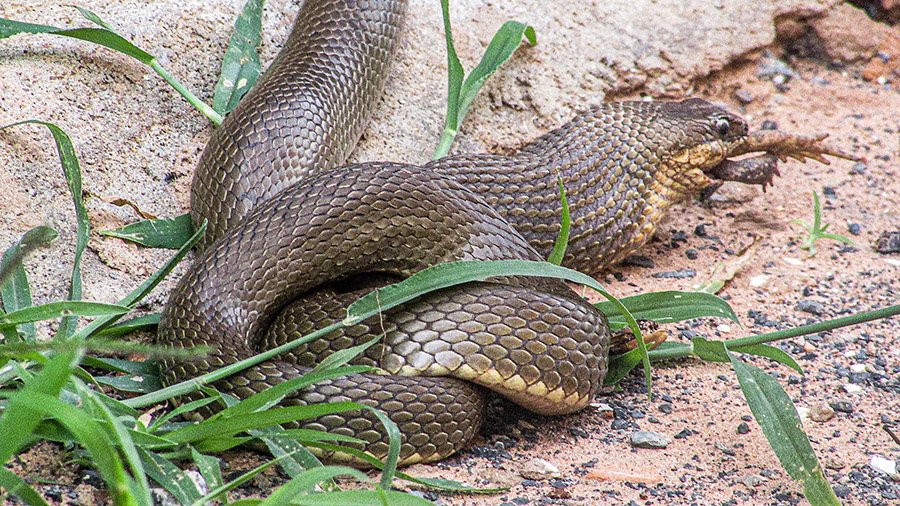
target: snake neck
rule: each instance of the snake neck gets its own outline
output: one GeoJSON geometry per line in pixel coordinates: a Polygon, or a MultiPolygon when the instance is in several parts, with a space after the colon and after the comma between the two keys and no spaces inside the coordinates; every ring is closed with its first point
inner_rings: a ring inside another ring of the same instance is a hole
{"type": "Polygon", "coordinates": [[[557,177],[561,178],[565,187],[571,215],[570,237],[565,262],[567,266],[593,273],[621,260],[650,240],[668,207],[694,195],[708,185],[708,179],[698,170],[691,170],[678,160],[691,140],[678,131],[684,127],[684,121],[676,121],[652,103],[624,102],[605,104],[582,113],[566,124],[529,144],[513,156],[485,155],[458,155],[431,162],[431,168],[454,178],[483,198],[505,218],[545,257],[550,253],[560,229],[561,207],[557,177]]]}

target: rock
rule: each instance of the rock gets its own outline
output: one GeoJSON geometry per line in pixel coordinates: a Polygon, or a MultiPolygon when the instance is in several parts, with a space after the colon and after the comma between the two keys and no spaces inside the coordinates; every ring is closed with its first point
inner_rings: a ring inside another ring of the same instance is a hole
{"type": "Polygon", "coordinates": [[[849,414],[854,412],[854,408],[853,404],[847,401],[835,401],[828,404],[837,412],[841,412],[849,414]]]}
{"type": "Polygon", "coordinates": [[[748,424],[746,422],[742,422],[737,426],[737,430],[736,428],[738,434],[746,434],[750,432],[750,428],[748,424]]]}
{"type": "Polygon", "coordinates": [[[831,419],[835,416],[835,410],[827,404],[823,403],[810,408],[808,414],[808,418],[816,422],[825,422],[831,419]]]}
{"type": "Polygon", "coordinates": [[[874,56],[870,60],[863,70],[861,74],[864,79],[871,81],[880,81],[882,78],[884,81],[900,79],[897,75],[900,71],[900,35],[895,31],[883,40],[874,56]]]}
{"type": "Polygon", "coordinates": [[[769,276],[764,274],[760,274],[751,278],[749,282],[750,286],[755,288],[759,288],[765,285],[769,278],[769,276]]]}
{"type": "MultiPolygon", "coordinates": [[[[878,253],[887,254],[896,253],[900,252],[900,231],[894,231],[890,232],[884,231],[876,241],[875,249],[878,253]]],[[[900,59],[899,55],[897,59],[900,59]]]]}
{"type": "Polygon", "coordinates": [[[693,260],[697,259],[699,255],[697,250],[692,248],[688,248],[690,249],[685,250],[685,254],[688,259],[693,260]]]}
{"type": "Polygon", "coordinates": [[[844,384],[842,387],[845,392],[852,394],[857,394],[862,392],[863,390],[861,386],[851,383],[847,383],[849,384],[844,384]]]}
{"type": "Polygon", "coordinates": [[[613,408],[609,404],[603,403],[592,403],[591,407],[595,408],[600,415],[600,416],[608,420],[612,420],[615,416],[613,408]]]}
{"type": "Polygon", "coordinates": [[[557,467],[551,463],[542,459],[534,458],[524,463],[519,471],[520,476],[526,479],[538,481],[561,477],[561,473],[557,467]]]}
{"type": "Polygon", "coordinates": [[[869,463],[869,467],[893,477],[897,475],[897,465],[896,461],[877,456],[872,456],[869,463]]]}
{"type": "Polygon", "coordinates": [[[634,254],[636,255],[631,255],[625,258],[622,262],[623,265],[635,266],[645,268],[651,268],[655,267],[654,261],[650,258],[644,255],[634,254]]]}
{"type": "Polygon", "coordinates": [[[758,486],[765,481],[768,481],[764,477],[756,475],[747,475],[742,477],[740,481],[748,488],[754,488],[758,486]]]}
{"type": "Polygon", "coordinates": [[[645,431],[638,431],[631,433],[630,438],[631,446],[638,448],[653,449],[663,449],[667,447],[670,441],[666,436],[655,432],[645,431]]]}
{"type": "Polygon", "coordinates": [[[795,307],[796,310],[806,312],[817,316],[821,316],[824,312],[824,307],[822,303],[814,300],[805,299],[799,301],[795,307]]]}
{"type": "Polygon", "coordinates": [[[683,269],[672,271],[660,272],[652,274],[652,278],[665,279],[683,279],[692,278],[696,276],[696,271],[692,269],[683,269]]]}
{"type": "Polygon", "coordinates": [[[753,95],[747,90],[740,89],[735,91],[734,95],[736,99],[740,102],[745,105],[752,103],[754,99],[753,95]]]}
{"type": "Polygon", "coordinates": [[[818,39],[820,52],[825,53],[817,56],[846,63],[867,60],[873,56],[882,44],[884,40],[890,38],[892,29],[886,25],[872,22],[863,11],[852,6],[848,3],[842,3],[830,11],[827,15],[811,21],[810,27],[818,39]]]}

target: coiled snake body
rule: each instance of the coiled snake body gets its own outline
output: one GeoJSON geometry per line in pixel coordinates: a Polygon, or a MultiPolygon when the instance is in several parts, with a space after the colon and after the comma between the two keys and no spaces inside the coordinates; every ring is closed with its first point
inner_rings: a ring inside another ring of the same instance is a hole
{"type": "MultiPolygon", "coordinates": [[[[749,135],[744,121],[704,101],[609,103],[589,110],[511,156],[467,155],[447,157],[421,167],[392,163],[366,163],[341,167],[354,146],[381,91],[406,6],[401,0],[307,0],[281,53],[258,84],[214,133],[194,177],[191,203],[194,220],[209,219],[205,249],[171,295],[160,323],[158,342],[177,347],[210,345],[214,352],[200,360],[162,362],[164,383],[172,384],[247,357],[343,318],[345,304],[370,289],[446,260],[544,259],[559,229],[558,175],[564,179],[574,223],[565,265],[594,273],[646,243],[666,208],[709,187],[711,176],[766,184],[774,171],[774,156],[816,157],[829,152],[815,140],[776,133],[749,135]],[[725,157],[752,151],[769,151],[751,176],[725,157]]],[[[362,361],[382,368],[387,374],[364,374],[320,383],[284,399],[285,405],[351,400],[382,409],[398,424],[403,435],[402,462],[439,460],[462,448],[480,426],[487,388],[539,413],[564,414],[583,408],[600,387],[606,370],[609,334],[604,316],[559,281],[514,277],[443,290],[389,312],[383,318],[349,328],[216,383],[218,389],[242,398],[302,373],[329,353],[385,333],[382,342],[368,349],[362,361]]],[[[324,416],[302,426],[348,434],[367,442],[363,449],[380,458],[388,448],[377,419],[367,412],[324,416]]]]}

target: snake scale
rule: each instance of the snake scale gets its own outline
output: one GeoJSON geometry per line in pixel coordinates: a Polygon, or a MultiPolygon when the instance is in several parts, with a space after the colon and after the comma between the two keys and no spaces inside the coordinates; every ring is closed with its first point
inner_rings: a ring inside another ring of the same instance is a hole
{"type": "MultiPolygon", "coordinates": [[[[422,166],[375,162],[343,166],[381,93],[407,5],[402,0],[305,0],[288,41],[262,79],[213,134],[194,176],[191,203],[195,223],[205,218],[209,224],[203,249],[170,297],[159,326],[158,342],[175,347],[211,346],[212,352],[201,359],[161,361],[164,383],[173,384],[252,355],[344,318],[346,304],[368,291],[437,263],[454,260],[544,259],[559,231],[558,175],[563,179],[571,203],[572,229],[565,265],[593,273],[623,258],[648,241],[669,205],[688,199],[722,178],[766,185],[771,180],[776,158],[842,155],[813,139],[772,132],[749,134],[745,121],[703,100],[608,103],[592,108],[510,156],[482,154],[450,156],[422,166]],[[750,161],[730,161],[727,157],[757,151],[767,153],[750,161]]],[[[493,391],[539,414],[565,414],[586,407],[603,382],[610,339],[605,317],[559,280],[509,277],[439,291],[218,382],[214,387],[241,398],[302,374],[332,352],[384,335],[359,361],[380,367],[386,374],[361,374],[323,382],[287,397],[283,406],[329,401],[355,401],[381,409],[399,426],[403,437],[401,463],[439,460],[463,448],[481,426],[487,391],[493,391]]],[[[385,434],[370,412],[349,412],[297,423],[301,427],[327,430],[365,440],[362,449],[379,458],[387,453],[385,434]]]]}

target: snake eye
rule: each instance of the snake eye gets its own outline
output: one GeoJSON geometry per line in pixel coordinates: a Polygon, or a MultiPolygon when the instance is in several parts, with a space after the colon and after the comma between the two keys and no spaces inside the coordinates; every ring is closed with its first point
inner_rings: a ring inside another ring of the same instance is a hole
{"type": "Polygon", "coordinates": [[[715,123],[715,127],[716,131],[721,137],[725,137],[729,133],[731,124],[729,120],[725,118],[718,118],[715,123]]]}

